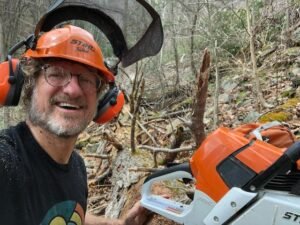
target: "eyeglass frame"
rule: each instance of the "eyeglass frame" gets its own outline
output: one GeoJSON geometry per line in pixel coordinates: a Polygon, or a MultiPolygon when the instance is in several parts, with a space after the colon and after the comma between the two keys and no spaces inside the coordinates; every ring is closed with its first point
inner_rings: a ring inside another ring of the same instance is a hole
{"type": "Polygon", "coordinates": [[[43,71],[43,75],[45,79],[48,84],[54,87],[63,87],[68,85],[71,81],[73,76],[77,76],[78,83],[82,90],[86,92],[91,92],[91,91],[94,87],[96,92],[98,92],[101,88],[101,87],[104,82],[101,78],[99,73],[94,73],[94,77],[96,78],[95,87],[92,86],[92,85],[85,87],[86,86],[82,85],[82,82],[83,80],[79,78],[83,76],[90,76],[93,74],[89,75],[83,75],[86,73],[81,73],[75,74],[77,73],[72,73],[61,66],[48,64],[45,64],[39,68],[41,69],[39,70],[43,71]],[[51,74],[47,75],[47,69],[53,67],[61,69],[64,73],[62,73],[66,76],[62,77],[66,80],[63,82],[59,82],[62,84],[54,84],[54,83],[50,81],[49,76],[51,74]]]}

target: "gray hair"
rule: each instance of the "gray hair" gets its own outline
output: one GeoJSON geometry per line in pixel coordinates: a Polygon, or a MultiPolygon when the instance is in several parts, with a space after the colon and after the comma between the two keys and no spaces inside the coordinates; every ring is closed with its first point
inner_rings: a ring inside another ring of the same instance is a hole
{"type": "Polygon", "coordinates": [[[37,79],[40,73],[41,66],[44,64],[44,60],[39,59],[27,58],[22,58],[20,62],[20,66],[24,76],[23,92],[22,99],[23,103],[27,109],[28,105],[29,106],[33,92],[34,87],[37,79]]]}

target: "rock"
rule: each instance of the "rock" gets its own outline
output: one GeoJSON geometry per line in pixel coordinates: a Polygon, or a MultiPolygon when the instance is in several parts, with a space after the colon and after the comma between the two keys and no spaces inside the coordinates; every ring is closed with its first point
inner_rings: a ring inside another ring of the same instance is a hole
{"type": "Polygon", "coordinates": [[[221,87],[224,91],[225,93],[229,93],[233,91],[233,89],[235,89],[238,85],[239,84],[232,79],[226,79],[228,80],[224,80],[221,84],[221,87]]]}
{"type": "Polygon", "coordinates": [[[291,40],[296,43],[300,43],[300,28],[297,29],[293,32],[291,36],[291,40]]]}
{"type": "Polygon", "coordinates": [[[257,120],[260,116],[260,114],[258,112],[254,111],[250,111],[247,116],[243,119],[243,122],[246,123],[257,121],[257,120]]]}
{"type": "Polygon", "coordinates": [[[300,68],[296,67],[296,68],[291,69],[291,72],[292,74],[298,76],[296,75],[300,75],[300,68]]]}
{"type": "Polygon", "coordinates": [[[219,103],[230,103],[230,102],[232,99],[230,95],[226,93],[222,94],[219,96],[219,103]]]}

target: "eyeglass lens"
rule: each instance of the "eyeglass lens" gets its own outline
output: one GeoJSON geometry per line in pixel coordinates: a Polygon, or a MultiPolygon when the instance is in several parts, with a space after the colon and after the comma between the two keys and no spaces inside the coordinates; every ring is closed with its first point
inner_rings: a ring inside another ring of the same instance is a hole
{"type": "Polygon", "coordinates": [[[61,87],[66,85],[70,83],[72,76],[77,76],[78,82],[81,88],[85,91],[90,92],[95,91],[100,87],[101,83],[100,79],[98,78],[96,74],[91,73],[79,74],[73,74],[65,69],[61,67],[48,65],[43,68],[44,70],[44,75],[47,82],[52,86],[57,87],[61,87]]]}

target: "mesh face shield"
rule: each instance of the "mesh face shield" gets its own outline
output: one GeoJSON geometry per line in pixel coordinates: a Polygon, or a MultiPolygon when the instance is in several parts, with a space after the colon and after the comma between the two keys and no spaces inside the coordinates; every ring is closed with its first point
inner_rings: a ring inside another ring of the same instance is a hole
{"type": "Polygon", "coordinates": [[[145,57],[152,56],[158,53],[162,46],[163,40],[163,33],[162,26],[159,14],[144,0],[131,0],[127,1],[113,0],[87,0],[83,1],[79,0],[56,0],[50,7],[48,11],[39,21],[35,30],[35,36],[37,37],[40,32],[46,32],[50,30],[55,26],[63,22],[71,20],[81,20],[92,23],[94,25],[99,28],[109,41],[113,49],[114,55],[118,57],[124,67],[126,67],[145,57]]]}

